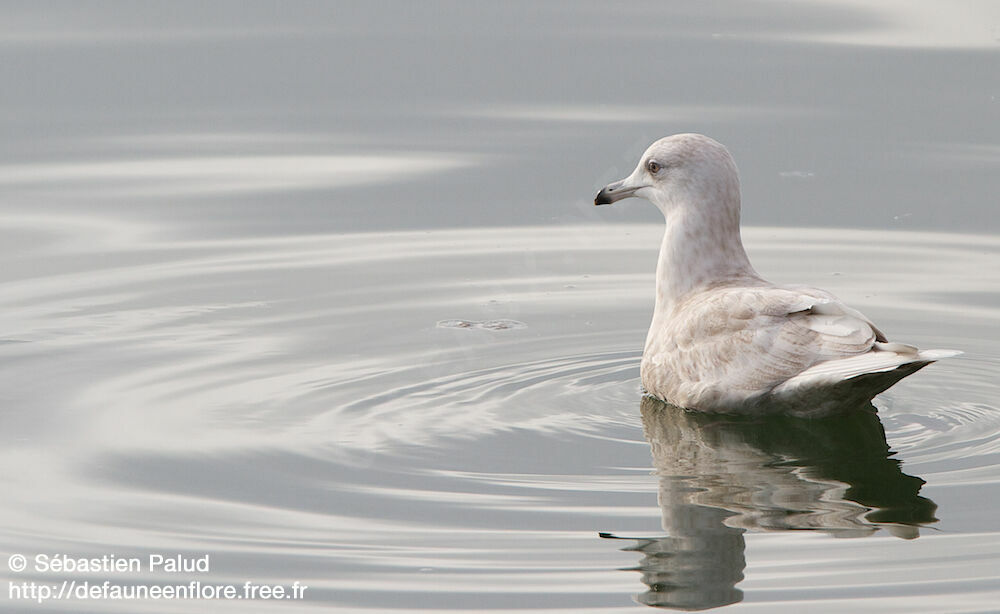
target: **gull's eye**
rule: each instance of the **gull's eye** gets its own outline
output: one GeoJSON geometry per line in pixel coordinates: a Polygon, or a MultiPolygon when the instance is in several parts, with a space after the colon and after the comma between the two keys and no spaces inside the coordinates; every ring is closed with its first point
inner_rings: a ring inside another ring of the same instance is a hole
{"type": "Polygon", "coordinates": [[[646,166],[649,173],[654,174],[658,173],[661,170],[662,166],[661,164],[654,160],[649,160],[646,166]]]}

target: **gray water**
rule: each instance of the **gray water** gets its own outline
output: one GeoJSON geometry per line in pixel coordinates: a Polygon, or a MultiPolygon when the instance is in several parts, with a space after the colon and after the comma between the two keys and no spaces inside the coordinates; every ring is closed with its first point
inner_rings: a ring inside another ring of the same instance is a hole
{"type": "Polygon", "coordinates": [[[1000,384],[1000,228],[997,224],[999,14],[994,3],[891,3],[878,10],[845,3],[560,4],[396,3],[7,3],[1,24],[0,177],[0,455],[3,459],[1,608],[14,612],[267,612],[295,608],[346,611],[646,611],[647,606],[770,612],[984,612],[1000,600],[1000,384]],[[660,221],[653,207],[634,200],[596,209],[590,204],[598,187],[627,173],[649,141],[680,130],[706,132],[730,146],[743,173],[745,240],[757,269],[773,281],[821,285],[863,311],[895,340],[966,352],[906,379],[856,415],[838,420],[737,420],[681,413],[641,397],[637,366],[650,313],[660,221]],[[300,599],[27,599],[24,585],[180,585],[195,581],[215,585],[309,586],[300,599]],[[140,571],[37,570],[37,556],[140,558],[140,571]],[[149,555],[211,559],[208,570],[149,569],[149,555]],[[14,554],[26,556],[27,570],[12,569],[14,554]]]}

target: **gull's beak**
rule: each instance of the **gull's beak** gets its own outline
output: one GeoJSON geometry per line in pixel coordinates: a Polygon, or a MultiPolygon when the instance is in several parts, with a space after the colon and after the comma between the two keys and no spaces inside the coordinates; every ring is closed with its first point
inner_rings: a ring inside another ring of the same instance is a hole
{"type": "Polygon", "coordinates": [[[596,196],[594,202],[595,205],[601,205],[610,204],[615,202],[635,195],[636,191],[647,186],[634,184],[631,177],[625,179],[612,183],[604,187],[596,196]]]}

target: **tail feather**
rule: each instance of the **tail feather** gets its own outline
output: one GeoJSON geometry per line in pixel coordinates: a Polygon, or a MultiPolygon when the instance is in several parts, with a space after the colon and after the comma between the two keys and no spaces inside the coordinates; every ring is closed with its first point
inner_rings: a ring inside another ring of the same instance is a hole
{"type": "Polygon", "coordinates": [[[853,383],[861,388],[873,388],[872,396],[884,390],[904,377],[937,360],[958,355],[961,351],[949,350],[925,350],[921,351],[904,344],[886,343],[877,343],[875,349],[864,354],[822,362],[791,378],[777,387],[773,392],[779,395],[805,389],[853,383]],[[882,381],[888,382],[882,387],[882,381]]]}

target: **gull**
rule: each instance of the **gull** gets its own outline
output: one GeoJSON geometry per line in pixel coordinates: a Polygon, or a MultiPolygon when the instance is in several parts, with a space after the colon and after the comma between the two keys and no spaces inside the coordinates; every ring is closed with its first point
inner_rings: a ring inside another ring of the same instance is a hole
{"type": "Polygon", "coordinates": [[[595,205],[606,205],[635,195],[651,202],[662,211],[666,224],[657,264],[655,307],[641,362],[641,380],[646,393],[675,406],[697,411],[752,414],[779,413],[818,417],[866,405],[876,395],[933,361],[962,353],[951,350],[920,350],[904,343],[892,342],[866,317],[826,291],[812,287],[776,285],[765,280],[752,268],[740,236],[740,189],[737,168],[728,150],[715,140],[699,134],[678,134],[655,141],[646,151],[630,176],[606,186],[595,197],[595,205]]]}

